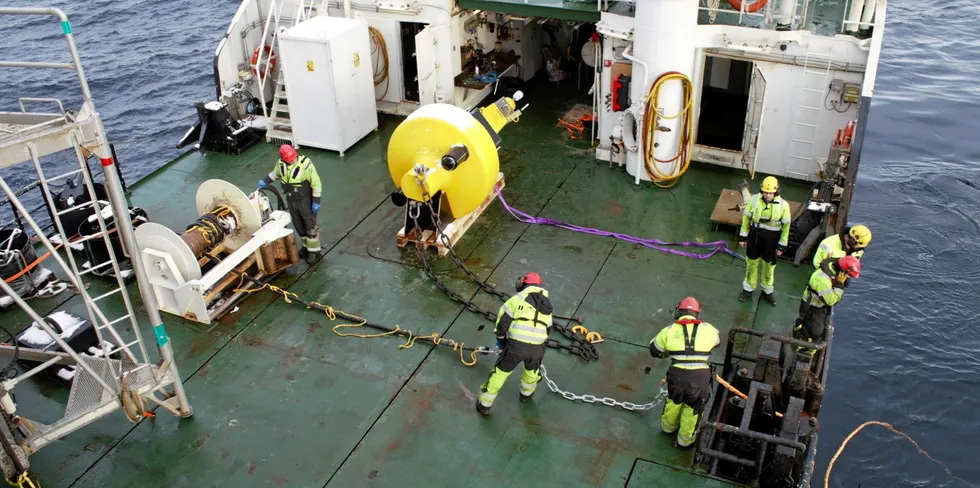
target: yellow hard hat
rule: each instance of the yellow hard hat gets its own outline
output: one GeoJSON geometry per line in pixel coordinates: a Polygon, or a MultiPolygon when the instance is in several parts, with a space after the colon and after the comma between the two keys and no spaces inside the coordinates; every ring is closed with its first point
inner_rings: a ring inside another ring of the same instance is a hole
{"type": "Polygon", "coordinates": [[[850,229],[849,234],[854,240],[857,245],[862,248],[866,247],[871,242],[872,235],[869,229],[864,225],[855,225],[850,229]]]}
{"type": "Polygon", "coordinates": [[[778,191],[778,182],[776,178],[772,176],[767,176],[763,181],[761,187],[761,192],[769,192],[774,193],[778,191]]]}

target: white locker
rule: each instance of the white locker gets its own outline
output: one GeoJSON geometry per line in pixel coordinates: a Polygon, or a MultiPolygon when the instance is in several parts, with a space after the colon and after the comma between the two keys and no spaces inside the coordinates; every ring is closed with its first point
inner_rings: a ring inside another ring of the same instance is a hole
{"type": "Polygon", "coordinates": [[[280,35],[279,45],[292,131],[299,145],[339,151],[341,155],[350,147],[378,127],[370,42],[367,23],[361,20],[323,16],[317,16],[290,28],[280,35]]]}

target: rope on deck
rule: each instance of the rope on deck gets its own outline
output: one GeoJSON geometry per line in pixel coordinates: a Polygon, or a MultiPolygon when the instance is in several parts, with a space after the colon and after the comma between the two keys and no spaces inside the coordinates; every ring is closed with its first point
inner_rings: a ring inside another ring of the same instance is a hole
{"type": "Polygon", "coordinates": [[[306,301],[294,293],[267,283],[261,283],[243,273],[237,273],[241,278],[234,292],[242,292],[248,295],[261,290],[267,290],[281,297],[288,304],[296,303],[302,305],[306,308],[321,311],[332,321],[338,318],[352,322],[347,324],[338,324],[332,328],[334,333],[342,337],[373,338],[394,335],[398,335],[406,338],[406,343],[399,345],[399,349],[405,349],[413,347],[417,341],[427,342],[437,346],[451,348],[454,352],[458,351],[461,363],[468,367],[474,366],[477,362],[477,354],[495,354],[494,350],[484,346],[476,347],[466,347],[463,342],[458,342],[452,339],[441,337],[436,332],[426,335],[419,335],[402,328],[397,324],[393,327],[370,322],[366,319],[315,301],[306,301]],[[339,329],[361,327],[366,326],[383,331],[377,334],[342,333],[339,329]],[[261,286],[250,289],[241,288],[246,279],[261,286]],[[469,362],[464,356],[464,352],[470,352],[469,362]]]}
{"type": "Polygon", "coordinates": [[[497,194],[502,205],[514,218],[523,223],[543,225],[549,225],[568,230],[595,235],[613,237],[620,240],[670,254],[697,259],[706,259],[712,257],[720,252],[744,260],[744,256],[729,249],[727,241],[718,241],[707,243],[702,243],[689,241],[683,242],[667,242],[651,238],[642,238],[625,234],[569,224],[559,220],[535,217],[511,206],[506,202],[500,190],[496,189],[497,194]],[[675,246],[688,247],[709,248],[712,250],[705,254],[672,249],[664,246],[675,246]]]}

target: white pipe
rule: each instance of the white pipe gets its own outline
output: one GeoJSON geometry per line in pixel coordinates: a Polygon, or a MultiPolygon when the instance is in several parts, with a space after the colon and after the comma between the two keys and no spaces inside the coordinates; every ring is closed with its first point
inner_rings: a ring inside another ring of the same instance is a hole
{"type": "MultiPolygon", "coordinates": [[[[861,20],[862,24],[870,24],[875,13],[877,5],[877,0],[867,0],[861,20]]],[[[864,27],[864,29],[870,28],[870,26],[864,27]]]]}
{"type": "Polygon", "coordinates": [[[351,18],[351,1],[349,0],[344,0],[343,4],[344,8],[344,14],[346,18],[351,18]]]}
{"type": "Polygon", "coordinates": [[[776,18],[777,25],[792,26],[797,2],[794,0],[780,0],[778,11],[776,18]]]}
{"type": "Polygon", "coordinates": [[[845,30],[848,32],[855,32],[859,29],[856,24],[860,21],[865,2],[865,0],[852,0],[851,8],[848,14],[845,30]]]}
{"type": "MultiPolygon", "coordinates": [[[[622,56],[633,63],[638,64],[643,67],[644,76],[643,77],[643,86],[645,90],[649,85],[649,69],[647,63],[631,55],[630,52],[634,46],[631,42],[623,52],[622,56]]],[[[640,183],[640,165],[645,163],[643,144],[637,141],[638,151],[638,161],[634,184],[639,185],[640,183]]],[[[637,126],[642,126],[642,119],[634,121],[637,126]]],[[[624,132],[629,128],[623,127],[624,132]]]]}

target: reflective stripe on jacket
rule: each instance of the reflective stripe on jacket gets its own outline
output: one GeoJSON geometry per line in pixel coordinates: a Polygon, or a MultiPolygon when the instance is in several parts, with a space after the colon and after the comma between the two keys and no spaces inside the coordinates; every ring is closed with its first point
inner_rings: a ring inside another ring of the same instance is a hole
{"type": "Polygon", "coordinates": [[[803,301],[809,301],[810,305],[816,307],[833,306],[840,301],[844,292],[844,288],[835,287],[833,280],[823,269],[817,269],[811,276],[803,296],[803,301]]]}
{"type": "Polygon", "coordinates": [[[547,290],[536,286],[527,286],[520,292],[514,295],[499,308],[494,334],[499,338],[504,337],[528,344],[543,344],[548,338],[548,329],[552,324],[552,309],[547,290]]]}
{"type": "Polygon", "coordinates": [[[771,203],[766,203],[760,192],[751,196],[742,213],[742,222],[739,235],[747,238],[751,226],[766,230],[780,232],[779,246],[787,246],[790,228],[791,214],[789,204],[779,196],[775,196],[771,203]]]}
{"type": "Polygon", "coordinates": [[[711,351],[720,344],[720,335],[716,328],[709,323],[700,321],[691,315],[685,315],[669,326],[661,330],[650,343],[650,350],[652,355],[661,356],[668,353],[672,360],[671,367],[690,370],[709,368],[709,360],[711,351]]]}
{"type": "Polygon", "coordinates": [[[321,196],[322,185],[315,166],[311,160],[305,156],[298,156],[298,160],[293,164],[289,164],[280,159],[273,170],[263,179],[268,183],[279,180],[286,186],[309,186],[314,203],[318,203],[321,196]]]}
{"type": "MultiPolygon", "coordinates": [[[[826,238],[820,243],[813,259],[813,264],[814,268],[820,268],[821,264],[824,260],[830,258],[837,259],[849,255],[844,248],[840,235],[838,234],[826,238]]],[[[864,249],[849,253],[859,259],[863,256],[864,249]]]]}

